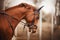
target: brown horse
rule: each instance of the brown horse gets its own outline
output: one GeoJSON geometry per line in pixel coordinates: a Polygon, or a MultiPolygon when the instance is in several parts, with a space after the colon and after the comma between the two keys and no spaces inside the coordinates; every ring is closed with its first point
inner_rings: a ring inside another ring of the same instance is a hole
{"type": "MultiPolygon", "coordinates": [[[[7,9],[6,10],[5,9],[3,13],[1,10],[0,15],[0,40],[11,40],[11,39],[13,35],[13,33],[18,23],[23,19],[25,19],[28,24],[27,26],[30,26],[35,25],[36,26],[38,19],[39,15],[38,17],[39,11],[41,9],[40,7],[38,11],[35,7],[34,7],[30,5],[25,3],[22,3],[18,5],[7,9]]],[[[36,30],[35,31],[36,27],[32,27],[32,30],[33,28],[35,32],[36,30]]],[[[31,27],[28,28],[31,29],[31,27]]]]}

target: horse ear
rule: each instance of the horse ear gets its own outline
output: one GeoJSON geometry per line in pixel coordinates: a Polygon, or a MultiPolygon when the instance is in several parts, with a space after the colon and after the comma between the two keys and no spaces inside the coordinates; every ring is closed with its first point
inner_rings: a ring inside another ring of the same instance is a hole
{"type": "Polygon", "coordinates": [[[39,12],[44,6],[41,6],[37,11],[39,12]]]}

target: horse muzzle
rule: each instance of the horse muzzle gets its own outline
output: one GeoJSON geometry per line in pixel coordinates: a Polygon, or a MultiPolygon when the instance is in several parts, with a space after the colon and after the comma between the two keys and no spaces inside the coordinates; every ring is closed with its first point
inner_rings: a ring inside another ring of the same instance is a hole
{"type": "Polygon", "coordinates": [[[29,32],[36,33],[37,27],[36,25],[31,25],[33,26],[29,26],[29,32]]]}

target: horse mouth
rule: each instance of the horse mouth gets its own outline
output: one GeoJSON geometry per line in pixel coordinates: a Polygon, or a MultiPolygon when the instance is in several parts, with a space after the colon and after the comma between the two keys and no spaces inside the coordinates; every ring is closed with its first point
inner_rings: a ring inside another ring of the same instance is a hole
{"type": "Polygon", "coordinates": [[[36,30],[32,30],[32,33],[36,33],[36,30]]]}
{"type": "Polygon", "coordinates": [[[36,33],[37,27],[35,24],[34,26],[30,27],[29,28],[29,32],[36,33]]]}
{"type": "Polygon", "coordinates": [[[29,29],[29,32],[36,33],[36,30],[38,29],[29,29]]]}

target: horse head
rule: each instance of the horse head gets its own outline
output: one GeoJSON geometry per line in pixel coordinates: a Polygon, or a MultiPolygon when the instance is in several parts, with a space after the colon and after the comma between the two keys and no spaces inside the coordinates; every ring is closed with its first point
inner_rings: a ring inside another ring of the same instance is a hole
{"type": "Polygon", "coordinates": [[[39,14],[40,10],[44,7],[43,6],[38,9],[35,8],[34,10],[33,6],[31,9],[31,7],[27,9],[30,9],[26,12],[26,16],[25,17],[28,24],[27,26],[29,27],[29,31],[31,32],[32,30],[32,33],[35,33],[37,29],[37,25],[39,18],[39,16],[40,12],[39,14]]]}

